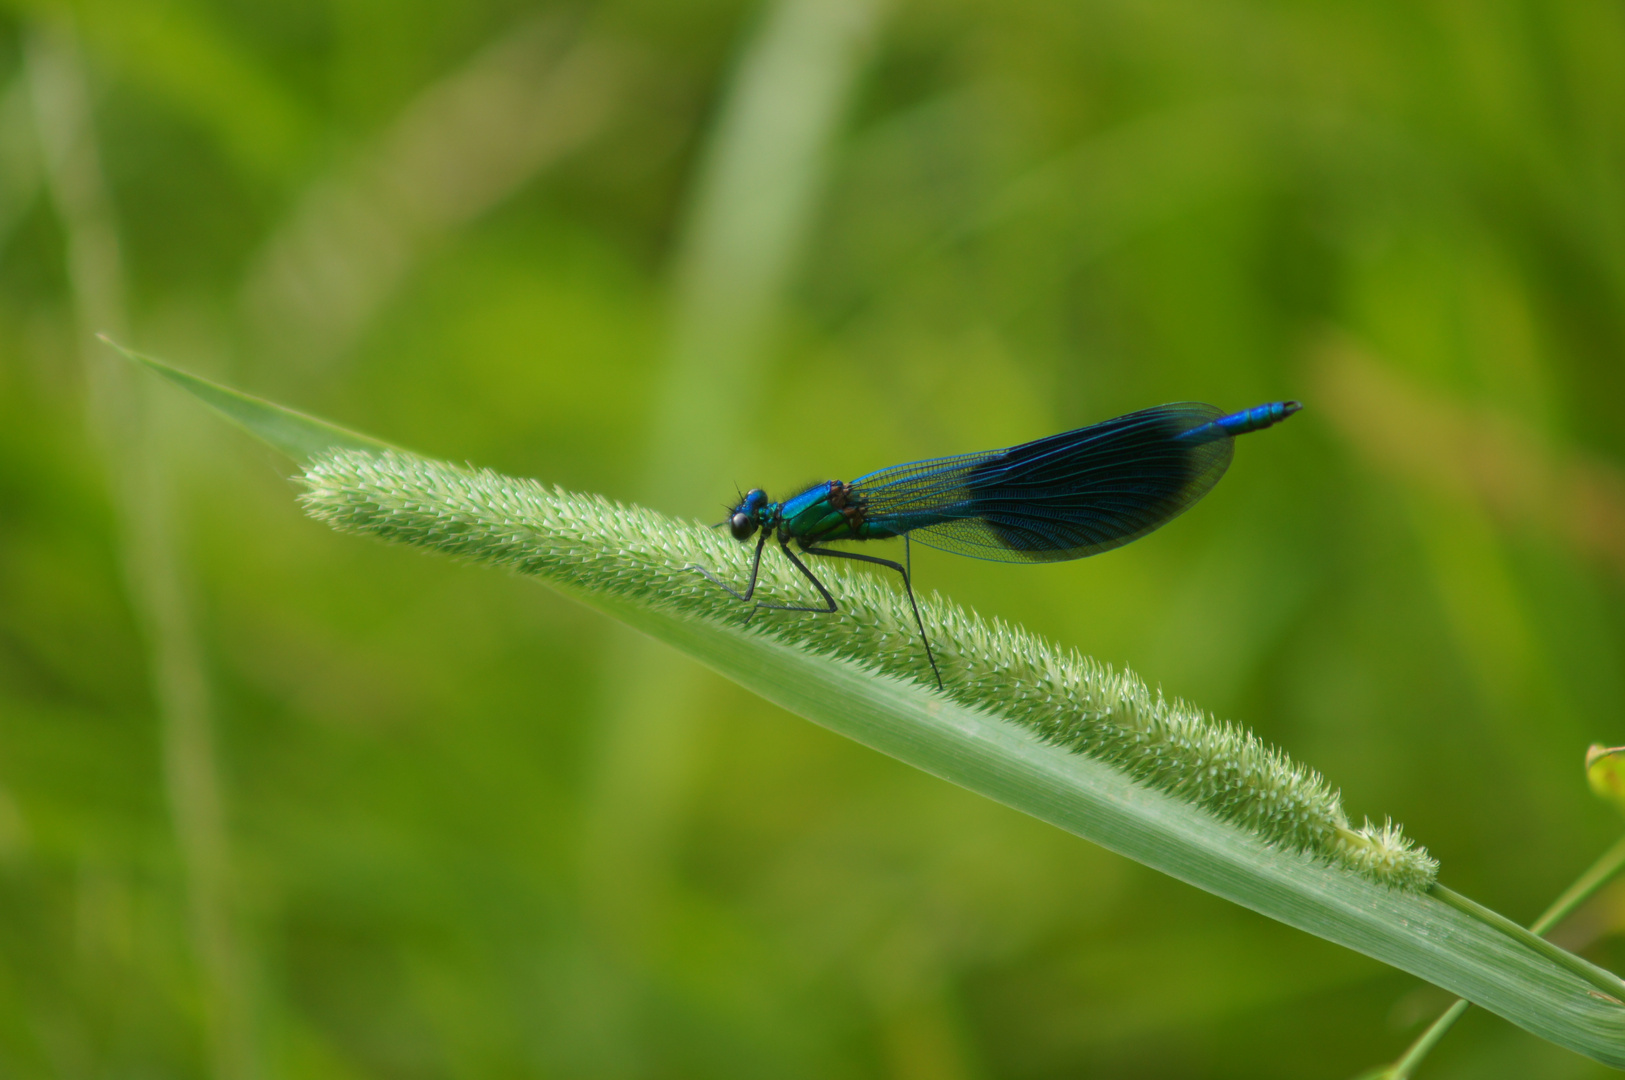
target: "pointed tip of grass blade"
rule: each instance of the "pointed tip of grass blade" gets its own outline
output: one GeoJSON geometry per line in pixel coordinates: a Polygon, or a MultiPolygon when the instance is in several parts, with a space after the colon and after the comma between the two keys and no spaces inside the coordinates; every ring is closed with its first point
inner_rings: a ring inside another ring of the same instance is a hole
{"type": "Polygon", "coordinates": [[[164,362],[125,347],[103,333],[99,338],[133,362],[147,368],[188,392],[229,420],[297,462],[306,463],[324,453],[340,449],[375,451],[398,449],[380,440],[230,388],[174,367],[164,362]]]}

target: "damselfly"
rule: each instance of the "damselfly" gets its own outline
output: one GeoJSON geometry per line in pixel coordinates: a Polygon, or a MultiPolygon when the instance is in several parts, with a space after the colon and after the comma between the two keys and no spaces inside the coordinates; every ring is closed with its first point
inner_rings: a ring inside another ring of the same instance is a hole
{"type": "Polygon", "coordinates": [[[1270,403],[1230,414],[1202,402],[1163,405],[1005,449],[909,463],[869,473],[854,480],[821,482],[779,503],[758,488],[745,494],[723,525],[741,542],[759,533],[747,588],[741,593],[702,567],[692,567],[743,602],[754,598],[764,546],[770,537],[825,601],[817,606],[757,601],[746,621],[759,609],[835,613],[838,601],[790,547],[793,540],[803,554],[856,560],[895,569],[901,575],[938,687],[943,683],[912,590],[908,542],[913,539],[935,548],[983,559],[1011,562],[1054,562],[1081,558],[1115,548],[1148,534],[1189,508],[1216,484],[1233,458],[1233,437],[1275,425],[1301,409],[1297,401],[1270,403]],[[825,546],[833,542],[904,538],[905,563],[825,546]]]}

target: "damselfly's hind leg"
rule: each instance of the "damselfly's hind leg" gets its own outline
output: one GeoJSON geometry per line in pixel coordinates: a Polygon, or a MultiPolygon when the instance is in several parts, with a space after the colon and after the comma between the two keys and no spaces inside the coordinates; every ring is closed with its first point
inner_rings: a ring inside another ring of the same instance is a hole
{"type": "MultiPolygon", "coordinates": [[[[896,570],[902,577],[926,654],[939,688],[943,689],[942,679],[929,642],[912,588],[910,571],[902,564],[874,556],[825,548],[814,547],[804,549],[806,554],[847,559],[879,565],[896,570]]],[[[803,566],[802,571],[816,583],[827,599],[829,595],[803,566]]],[[[830,600],[830,611],[834,610],[834,601],[830,600]]],[[[792,561],[801,566],[792,554],[792,561]]],[[[786,553],[791,554],[787,548],[786,553]]]]}

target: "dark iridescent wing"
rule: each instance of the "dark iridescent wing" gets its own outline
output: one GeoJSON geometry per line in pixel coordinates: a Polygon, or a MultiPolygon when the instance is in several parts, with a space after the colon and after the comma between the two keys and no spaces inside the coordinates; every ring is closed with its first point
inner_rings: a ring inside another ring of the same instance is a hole
{"type": "Polygon", "coordinates": [[[978,558],[1016,562],[1066,561],[1102,552],[1144,536],[1189,508],[1215,485],[1232,460],[1233,438],[1217,428],[1195,431],[1224,414],[1219,409],[1203,403],[1178,403],[1155,407],[1003,450],[913,463],[871,473],[853,482],[854,493],[863,503],[866,522],[944,550],[978,558]]]}

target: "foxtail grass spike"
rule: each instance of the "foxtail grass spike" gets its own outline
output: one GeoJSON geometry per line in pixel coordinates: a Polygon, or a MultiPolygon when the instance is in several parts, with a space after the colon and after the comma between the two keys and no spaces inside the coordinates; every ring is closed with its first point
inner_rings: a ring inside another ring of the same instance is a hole
{"type": "MultiPolygon", "coordinates": [[[[1300,852],[1401,890],[1421,891],[1433,884],[1438,864],[1391,824],[1353,827],[1326,780],[1238,726],[1148,689],[1140,678],[1051,644],[999,620],[988,621],[934,595],[918,605],[931,638],[945,696],[1024,726],[1054,744],[1105,763],[1287,850],[1300,852]]],[[[309,460],[301,502],[312,516],[342,531],[366,534],[536,576],[570,590],[602,594],[728,625],[740,625],[737,602],[688,568],[702,564],[739,581],[750,571],[747,552],[709,528],[492,472],[462,468],[400,452],[336,449],[309,460]]],[[[866,574],[833,571],[828,575],[843,601],[839,617],[817,618],[766,609],[757,614],[748,630],[935,689],[937,677],[916,642],[915,616],[902,593],[866,574]]],[[[787,566],[762,564],[758,588],[784,599],[804,598],[808,585],[787,566]]]]}

